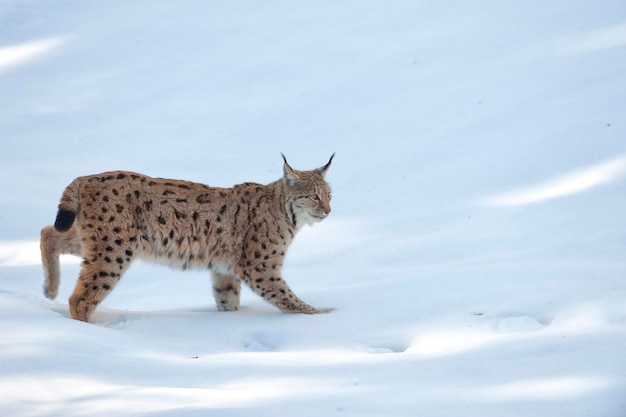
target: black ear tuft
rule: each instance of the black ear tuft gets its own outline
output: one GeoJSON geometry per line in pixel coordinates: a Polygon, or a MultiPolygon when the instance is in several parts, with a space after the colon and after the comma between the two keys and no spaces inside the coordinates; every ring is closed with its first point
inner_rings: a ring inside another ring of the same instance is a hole
{"type": "Polygon", "coordinates": [[[332,162],[335,155],[335,153],[333,153],[330,158],[327,164],[324,166],[315,170],[318,172],[323,176],[325,176],[327,172],[330,167],[332,162]]]}
{"type": "Polygon", "coordinates": [[[283,156],[284,164],[283,170],[284,172],[284,179],[287,185],[290,186],[294,186],[299,183],[300,178],[296,172],[291,168],[287,161],[285,156],[281,153],[282,158],[283,156]]]}

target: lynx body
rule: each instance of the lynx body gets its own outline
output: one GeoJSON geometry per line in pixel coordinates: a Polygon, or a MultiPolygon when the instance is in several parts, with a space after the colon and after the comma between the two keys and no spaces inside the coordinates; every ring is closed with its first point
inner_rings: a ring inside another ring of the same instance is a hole
{"type": "Polygon", "coordinates": [[[214,295],[219,311],[238,311],[242,281],[264,299],[284,312],[315,314],[331,311],[313,307],[297,297],[282,278],[281,270],[288,247],[301,227],[324,219],[330,212],[330,189],[324,178],[332,162],[332,156],[326,166],[310,171],[294,171],[285,160],[283,178],[268,185],[245,183],[229,188],[217,188],[192,182],[155,178],[131,172],[119,171],[76,178],[65,190],[60,202],[55,225],[46,227],[41,231],[41,248],[45,279],[45,295],[53,300],[57,295],[60,276],[59,255],[69,253],[84,258],[77,283],[69,302],[70,314],[74,319],[88,321],[98,304],[109,294],[133,261],[138,258],[162,262],[181,268],[204,268],[212,271],[214,295]]]}

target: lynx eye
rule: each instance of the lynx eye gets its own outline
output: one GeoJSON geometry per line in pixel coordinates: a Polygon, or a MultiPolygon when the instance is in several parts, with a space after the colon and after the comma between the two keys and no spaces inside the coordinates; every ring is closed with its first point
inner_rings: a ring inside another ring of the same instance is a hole
{"type": "Polygon", "coordinates": [[[320,201],[321,199],[319,195],[320,194],[316,194],[314,195],[310,195],[309,198],[314,201],[320,201]]]}

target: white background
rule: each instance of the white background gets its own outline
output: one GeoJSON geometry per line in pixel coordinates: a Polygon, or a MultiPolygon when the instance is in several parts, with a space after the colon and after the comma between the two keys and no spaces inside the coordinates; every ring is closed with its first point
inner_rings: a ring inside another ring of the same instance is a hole
{"type": "Polygon", "coordinates": [[[368,416],[626,416],[626,265],[625,258],[626,100],[626,7],[623,1],[262,1],[5,1],[0,2],[0,410],[2,416],[368,416]],[[297,170],[323,166],[334,151],[337,155],[327,178],[333,187],[333,214],[322,223],[302,231],[291,247],[283,273],[298,296],[316,306],[337,308],[327,316],[284,315],[247,290],[239,313],[217,313],[208,272],[181,272],[150,264],[135,263],[89,324],[68,319],[67,302],[79,270],[78,258],[64,258],[61,293],[54,303],[43,297],[38,245],[39,229],[53,222],[62,190],[76,176],[120,169],[226,187],[244,181],[268,183],[282,176],[282,151],[297,170]]]}

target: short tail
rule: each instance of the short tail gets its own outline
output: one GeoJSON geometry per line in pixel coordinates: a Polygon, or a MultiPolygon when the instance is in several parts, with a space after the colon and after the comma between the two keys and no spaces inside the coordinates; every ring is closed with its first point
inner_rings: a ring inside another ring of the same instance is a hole
{"type": "Polygon", "coordinates": [[[58,232],[65,232],[69,230],[74,222],[79,209],[79,188],[80,178],[77,178],[64,190],[59,205],[54,227],[58,232]]]}

